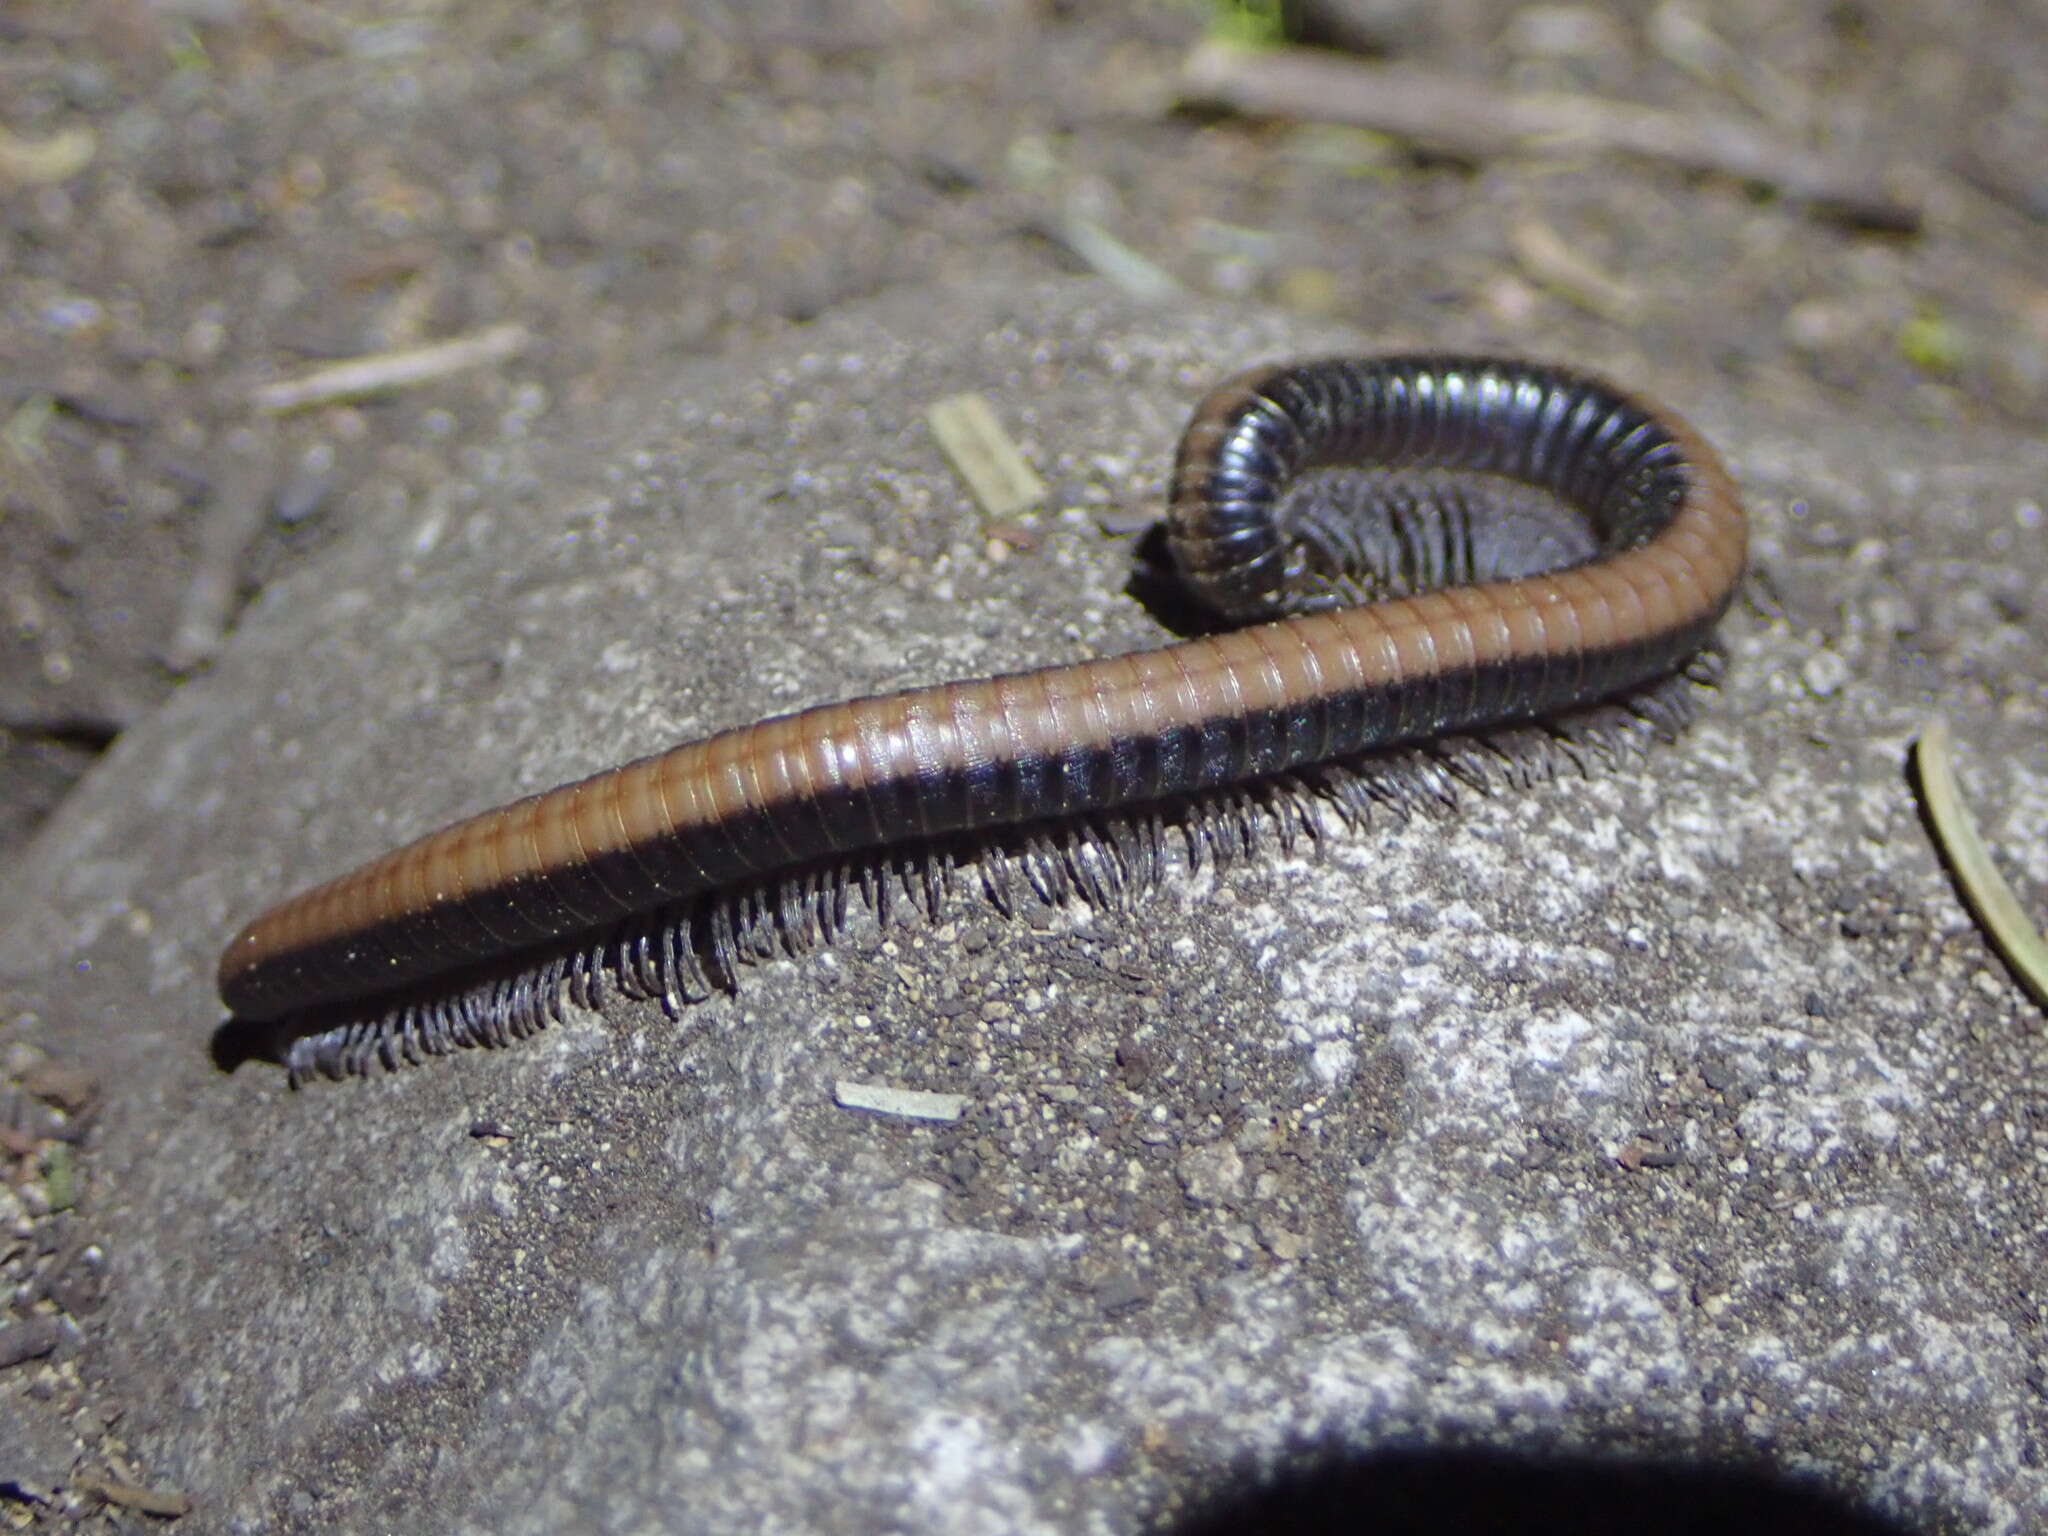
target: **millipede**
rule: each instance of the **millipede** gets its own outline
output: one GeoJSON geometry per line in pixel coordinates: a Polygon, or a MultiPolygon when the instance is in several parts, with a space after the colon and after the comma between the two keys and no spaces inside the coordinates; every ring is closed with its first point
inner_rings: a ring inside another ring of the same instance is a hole
{"type": "Polygon", "coordinates": [[[730,729],[459,821],[272,907],[240,929],[221,956],[217,983],[233,1029],[301,1082],[524,1037],[613,987],[671,1010],[736,984],[739,965],[828,940],[843,928],[855,892],[885,917],[892,888],[934,908],[954,867],[972,861],[993,904],[1009,911],[1021,886],[1048,903],[1077,894],[1107,904],[1157,876],[1178,835],[1189,863],[1258,840],[1261,826],[1314,830],[1324,806],[1348,822],[1454,798],[1459,785],[1530,779],[1638,737],[1675,735],[1718,663],[1712,637],[1745,568],[1746,518],[1716,452],[1679,416],[1586,372],[1506,358],[1425,354],[1283,363],[1239,374],[1200,402],[1177,448],[1164,540],[1184,592],[1209,616],[1213,631],[1148,650],[826,704],[730,729]]]}

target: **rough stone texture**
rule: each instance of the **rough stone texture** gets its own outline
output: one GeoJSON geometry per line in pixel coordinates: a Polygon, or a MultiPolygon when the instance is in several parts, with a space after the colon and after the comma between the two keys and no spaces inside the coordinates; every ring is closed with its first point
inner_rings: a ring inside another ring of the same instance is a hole
{"type": "MultiPolygon", "coordinates": [[[[1917,720],[1937,704],[1958,723],[1967,789],[2026,897],[2048,909],[2040,443],[2017,436],[1967,441],[1732,393],[1687,359],[1587,358],[1680,405],[1726,448],[1758,516],[1757,580],[1728,627],[1731,679],[1692,734],[1634,770],[1481,801],[1451,820],[1373,829],[1173,880],[1133,913],[955,911],[761,970],[678,1025],[625,1005],[507,1050],[295,1095],[263,1068],[213,1069],[211,964],[229,927],[264,902],[443,819],[720,725],[830,697],[1152,641],[1158,627],[1123,591],[1130,554],[1095,518],[1155,504],[1179,416],[1207,381],[1252,359],[1362,344],[1281,319],[1139,311],[1075,288],[899,298],[817,327],[771,357],[693,368],[573,424],[514,418],[439,498],[368,523],[319,566],[264,593],[218,668],[121,741],[40,838],[0,914],[7,1035],[86,1060],[107,1092],[87,1196],[111,1269],[81,1363],[152,1474],[194,1496],[196,1529],[1113,1531],[1164,1519],[1289,1450],[1436,1443],[1757,1461],[1874,1500],[1917,1528],[2022,1531],[2048,1519],[2040,1322],[2048,1159],[2042,1020],[1983,946],[1927,844],[1901,764],[1917,720]],[[1033,550],[985,540],[920,420],[935,397],[982,389],[1057,490],[1033,550]],[[898,1121],[834,1106],[840,1078],[971,1095],[957,1126],[898,1121]]],[[[39,1412],[18,1371],[0,1381],[10,1411],[39,1412]]],[[[1439,326],[1400,339],[1482,343],[1439,326]]]]}

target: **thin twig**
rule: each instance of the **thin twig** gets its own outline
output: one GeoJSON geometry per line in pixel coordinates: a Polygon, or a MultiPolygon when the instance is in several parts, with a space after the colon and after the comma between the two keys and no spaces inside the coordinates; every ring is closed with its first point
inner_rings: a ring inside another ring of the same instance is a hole
{"type": "Polygon", "coordinates": [[[162,1517],[177,1518],[190,1513],[193,1506],[189,1497],[180,1490],[150,1488],[119,1479],[81,1471],[71,1478],[71,1486],[82,1492],[96,1495],[111,1504],[162,1517]]]}
{"type": "Polygon", "coordinates": [[[0,427],[0,510],[13,501],[38,512],[59,543],[75,547],[82,539],[82,521],[52,462],[44,437],[55,407],[50,395],[32,395],[0,427]]]}
{"type": "Polygon", "coordinates": [[[866,1084],[840,1079],[834,1086],[834,1102],[843,1108],[864,1110],[872,1113],[940,1123],[958,1122],[971,1102],[969,1096],[902,1088],[881,1084],[866,1084]]]}
{"type": "Polygon", "coordinates": [[[211,497],[199,529],[199,546],[165,653],[165,663],[174,673],[188,673],[219,652],[234,608],[243,556],[262,530],[270,471],[267,454],[255,453],[236,466],[211,497]]]}
{"type": "Polygon", "coordinates": [[[1095,272],[1132,295],[1146,302],[1165,303],[1184,294],[1183,286],[1167,270],[1112,233],[1103,220],[1071,211],[1051,228],[1053,233],[1073,254],[1095,272]]]}
{"type": "Polygon", "coordinates": [[[1509,230],[1512,249],[1524,270],[1540,284],[1588,312],[1623,325],[1632,325],[1640,320],[1645,305],[1638,289],[1598,266],[1549,225],[1532,217],[1517,220],[1509,230]]]}
{"type": "Polygon", "coordinates": [[[524,349],[532,337],[524,325],[506,322],[442,343],[369,355],[300,376],[263,385],[251,392],[251,404],[261,412],[276,414],[421,384],[473,367],[507,360],[524,349]]]}
{"type": "Polygon", "coordinates": [[[72,127],[40,140],[23,139],[0,126],[0,186],[20,187],[51,184],[70,179],[90,165],[96,153],[97,143],[94,133],[88,128],[72,127]]]}
{"type": "Polygon", "coordinates": [[[1949,728],[1940,717],[1928,721],[1915,745],[1914,758],[1925,808],[1935,830],[1938,846],[1969,906],[2010,968],[2038,1004],[2048,1007],[2048,943],[2030,921],[2012,889],[1996,867],[1964,802],[1952,767],[1949,728]]]}
{"type": "Polygon", "coordinates": [[[1182,91],[1189,99],[1251,114],[1330,120],[1384,132],[1428,150],[1465,159],[1483,159],[1516,152],[1622,151],[1698,170],[1732,175],[1815,205],[1857,224],[1900,233],[1917,232],[1923,216],[1918,205],[1893,195],[1874,168],[1857,161],[1804,148],[1738,119],[1704,114],[1681,114],[1585,95],[1508,93],[1489,81],[1406,66],[1374,65],[1302,48],[1254,52],[1206,42],[1194,48],[1182,67],[1182,91]]]}
{"type": "Polygon", "coordinates": [[[975,392],[945,397],[928,407],[927,420],[942,448],[985,512],[993,518],[1010,517],[1040,502],[1046,494],[1046,486],[1027,463],[985,398],[975,392]]]}

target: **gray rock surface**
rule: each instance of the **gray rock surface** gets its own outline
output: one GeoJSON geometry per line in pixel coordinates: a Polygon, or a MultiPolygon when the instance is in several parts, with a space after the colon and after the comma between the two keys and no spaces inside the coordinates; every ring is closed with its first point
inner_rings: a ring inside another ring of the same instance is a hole
{"type": "MultiPolygon", "coordinates": [[[[218,668],[128,735],[40,838],[0,912],[4,1036],[88,1061],[106,1091],[85,1200],[108,1254],[109,1288],[77,1367],[151,1474],[190,1493],[199,1530],[1116,1531],[1171,1517],[1226,1473],[1302,1446],[1466,1442],[1759,1459],[1875,1501],[1919,1527],[2017,1532],[2048,1521],[2041,1324],[2048,1148],[2042,1019],[1979,939],[1928,844],[1901,764],[1919,718],[1938,705],[1958,723],[1967,788],[2024,894],[2048,910],[2048,670],[2039,643],[2048,447],[2016,436],[1964,440],[1731,392],[1703,362],[1586,358],[1679,405],[1726,449],[1756,512],[1758,580],[1729,625],[1730,679],[1690,735],[1632,770],[1477,801],[1453,819],[1371,829],[1173,879],[1132,912],[954,910],[753,973],[680,1023],[618,1003],[511,1049],[293,1094],[274,1071],[211,1066],[212,962],[228,930],[261,904],[442,820],[699,732],[815,700],[1155,641],[1099,516],[1154,506],[1182,412],[1222,372],[1260,358],[1366,344],[1282,318],[1146,312],[1077,288],[897,298],[802,333],[773,355],[691,368],[573,423],[516,394],[498,445],[430,504],[392,509],[255,604],[218,668]],[[985,391],[1056,492],[1034,548],[987,539],[921,422],[927,404],[962,388],[985,391]],[[841,1080],[967,1095],[955,1125],[839,1107],[841,1080]]],[[[1,1417],[40,1410],[28,1366],[0,1377],[1,1417]]]]}

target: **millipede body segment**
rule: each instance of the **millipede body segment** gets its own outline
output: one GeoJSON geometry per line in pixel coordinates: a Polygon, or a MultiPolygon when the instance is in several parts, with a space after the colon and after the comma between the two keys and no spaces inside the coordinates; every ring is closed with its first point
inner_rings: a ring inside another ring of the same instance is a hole
{"type": "Polygon", "coordinates": [[[797,926],[837,922],[849,882],[873,881],[874,861],[956,839],[1160,807],[1446,735],[1544,719],[1668,679],[1707,644],[1743,573],[1746,524],[1732,483],[1713,450],[1680,418],[1588,374],[1512,360],[1421,355],[1275,365],[1238,376],[1204,399],[1180,442],[1166,540],[1189,594],[1232,629],[1143,652],[855,699],[724,731],[456,823],[269,909],[236,934],[219,963],[220,996],[241,1021],[270,1021],[294,1077],[524,1034],[601,976],[665,998],[706,986],[704,954],[728,971],[736,890],[797,926]]]}

